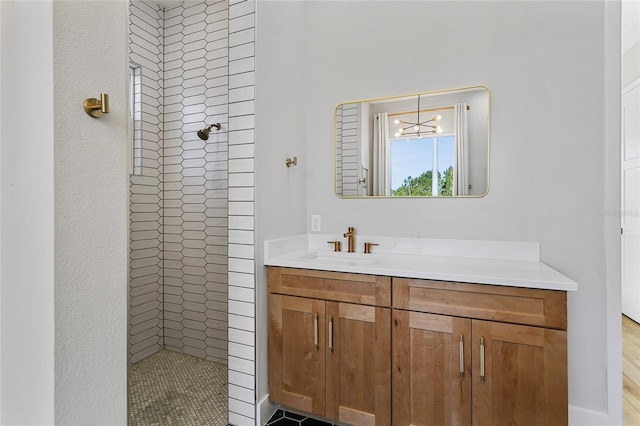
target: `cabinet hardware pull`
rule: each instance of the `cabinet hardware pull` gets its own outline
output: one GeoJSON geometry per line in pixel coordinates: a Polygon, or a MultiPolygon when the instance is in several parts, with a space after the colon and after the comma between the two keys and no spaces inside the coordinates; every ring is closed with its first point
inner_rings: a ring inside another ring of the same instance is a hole
{"type": "Polygon", "coordinates": [[[333,353],[333,317],[331,316],[329,316],[329,353],[333,353]]]}
{"type": "Polygon", "coordinates": [[[464,379],[465,372],[464,359],[464,349],[463,334],[460,334],[459,345],[459,364],[460,380],[464,379]]]}
{"type": "Polygon", "coordinates": [[[319,348],[318,337],[318,320],[319,316],[316,312],[314,315],[314,349],[316,352],[319,348]]]}
{"type": "Polygon", "coordinates": [[[485,382],[485,352],[484,337],[481,337],[480,340],[480,382],[483,383],[485,382]]]}

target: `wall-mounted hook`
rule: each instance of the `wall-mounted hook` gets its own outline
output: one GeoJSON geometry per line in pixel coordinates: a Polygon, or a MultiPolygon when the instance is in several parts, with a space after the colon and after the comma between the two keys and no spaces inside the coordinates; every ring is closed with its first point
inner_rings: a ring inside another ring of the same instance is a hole
{"type": "Polygon", "coordinates": [[[87,114],[94,118],[98,118],[101,114],[109,113],[109,107],[108,94],[102,93],[100,95],[100,99],[92,98],[88,98],[84,100],[83,107],[87,114]]]}
{"type": "Polygon", "coordinates": [[[297,165],[297,157],[295,156],[294,155],[293,160],[291,158],[287,158],[286,161],[286,165],[287,167],[291,167],[291,165],[297,165]]]}

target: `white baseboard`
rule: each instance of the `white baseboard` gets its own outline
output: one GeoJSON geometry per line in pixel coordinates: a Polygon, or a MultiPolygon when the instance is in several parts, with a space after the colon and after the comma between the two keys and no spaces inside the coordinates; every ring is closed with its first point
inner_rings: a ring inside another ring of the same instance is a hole
{"type": "Polygon", "coordinates": [[[622,426],[610,422],[611,420],[607,413],[595,411],[573,406],[569,406],[569,425],[574,426],[622,426]]]}
{"type": "Polygon", "coordinates": [[[262,398],[258,403],[256,415],[257,415],[256,424],[259,426],[264,426],[269,419],[277,409],[277,406],[270,401],[269,400],[269,396],[268,394],[262,398]]]}

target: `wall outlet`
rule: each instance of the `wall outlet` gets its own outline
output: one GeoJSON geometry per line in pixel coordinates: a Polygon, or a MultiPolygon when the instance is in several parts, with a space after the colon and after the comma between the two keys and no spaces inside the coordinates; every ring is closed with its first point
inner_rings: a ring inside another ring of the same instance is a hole
{"type": "Polygon", "coordinates": [[[311,218],[311,232],[321,232],[321,216],[319,215],[312,215],[311,218]]]}

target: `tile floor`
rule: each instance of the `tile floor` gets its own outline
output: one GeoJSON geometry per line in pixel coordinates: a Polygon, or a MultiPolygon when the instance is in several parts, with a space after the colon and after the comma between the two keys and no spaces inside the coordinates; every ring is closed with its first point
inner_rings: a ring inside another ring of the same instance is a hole
{"type": "Polygon", "coordinates": [[[309,417],[308,417],[294,413],[281,410],[277,410],[268,421],[265,426],[332,426],[332,424],[309,417]]]}
{"type": "Polygon", "coordinates": [[[227,415],[227,366],[222,364],[166,350],[162,350],[156,354],[129,366],[129,426],[165,425],[188,426],[222,426],[228,424],[227,415]]]}

